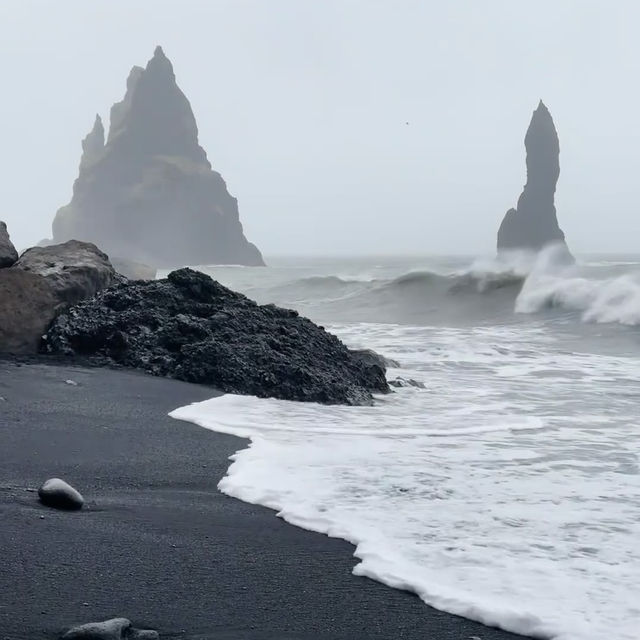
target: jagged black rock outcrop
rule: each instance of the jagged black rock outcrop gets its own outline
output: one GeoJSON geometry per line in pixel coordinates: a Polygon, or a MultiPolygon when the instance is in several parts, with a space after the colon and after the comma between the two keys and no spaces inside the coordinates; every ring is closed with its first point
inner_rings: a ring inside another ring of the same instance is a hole
{"type": "Polygon", "coordinates": [[[573,259],[567,247],[564,234],[558,224],[554,202],[556,187],[560,171],[559,162],[559,142],[553,119],[546,106],[540,101],[533,115],[525,137],[527,182],[517,204],[517,208],[508,210],[498,230],[497,243],[498,252],[522,249],[538,251],[550,245],[560,245],[567,259],[573,259]]]}
{"type": "Polygon", "coordinates": [[[264,265],[259,249],[245,239],[239,216],[237,200],[229,194],[223,178],[213,170],[205,152],[198,142],[198,128],[189,102],[177,85],[172,64],[158,46],[146,68],[133,67],[128,79],[125,98],[111,108],[109,132],[106,141],[102,120],[97,116],[92,129],[83,141],[79,175],[74,184],[72,202],[58,210],[53,223],[53,243],[76,239],[94,242],[112,257],[146,264],[154,268],[216,263],[225,264],[264,265]]]}
{"type": "Polygon", "coordinates": [[[370,404],[373,392],[388,392],[384,366],[376,363],[370,364],[352,353],[334,336],[294,311],[270,305],[258,305],[243,295],[229,290],[206,275],[189,269],[180,269],[169,274],[166,279],[146,282],[122,282],[73,307],[56,319],[43,340],[43,352],[86,357],[100,363],[115,364],[141,369],[153,374],[210,385],[226,392],[332,404],[370,404]]]}

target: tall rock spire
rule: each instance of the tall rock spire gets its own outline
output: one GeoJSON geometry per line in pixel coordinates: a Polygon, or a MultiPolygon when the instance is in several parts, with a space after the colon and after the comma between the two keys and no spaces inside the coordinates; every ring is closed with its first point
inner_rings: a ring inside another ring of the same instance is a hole
{"type": "Polygon", "coordinates": [[[133,66],[126,81],[126,90],[125,95],[122,101],[113,104],[110,111],[110,124],[108,142],[109,144],[123,129],[123,124],[130,106],[132,98],[137,82],[145,70],[139,66],[133,66]]]}
{"type": "Polygon", "coordinates": [[[100,116],[96,115],[95,121],[92,129],[82,141],[82,154],[80,164],[81,171],[89,164],[96,161],[100,156],[104,149],[105,141],[105,134],[103,124],[100,116]]]}
{"type": "Polygon", "coordinates": [[[559,164],[559,141],[552,117],[544,103],[540,101],[534,112],[525,137],[527,181],[523,191],[518,200],[517,208],[508,210],[498,230],[497,243],[498,251],[523,249],[538,251],[549,245],[559,244],[563,246],[563,252],[570,258],[564,235],[558,224],[554,202],[555,191],[560,171],[559,164]]]}
{"type": "Polygon", "coordinates": [[[188,100],[177,84],[173,67],[160,46],[144,68],[134,66],[129,75],[124,99],[112,106],[106,145],[102,122],[98,116],[92,130],[82,143],[83,155],[71,202],[58,211],[53,222],[54,242],[76,239],[94,242],[113,257],[146,263],[156,267],[209,264],[264,265],[260,251],[246,240],[239,218],[237,200],[228,193],[226,185],[219,173],[213,171],[203,148],[199,145],[196,121],[188,100]]]}

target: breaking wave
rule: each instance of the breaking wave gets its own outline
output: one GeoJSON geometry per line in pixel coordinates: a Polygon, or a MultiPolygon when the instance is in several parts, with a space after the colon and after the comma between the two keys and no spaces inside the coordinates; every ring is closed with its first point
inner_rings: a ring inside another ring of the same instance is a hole
{"type": "Polygon", "coordinates": [[[515,312],[529,314],[556,308],[579,312],[583,322],[614,323],[634,326],[640,324],[640,274],[631,274],[599,280],[582,277],[559,277],[551,275],[532,275],[525,282],[522,290],[516,301],[515,312]]]}
{"type": "Polygon", "coordinates": [[[243,291],[263,304],[269,302],[295,308],[304,314],[322,322],[390,322],[404,324],[459,324],[472,320],[477,322],[494,321],[498,318],[512,315],[516,300],[535,261],[531,255],[515,254],[499,260],[476,261],[469,268],[452,270],[436,269],[417,269],[391,276],[372,273],[328,275],[314,275],[277,282],[265,287],[260,284],[248,287],[243,291]]]}
{"type": "Polygon", "coordinates": [[[467,268],[447,269],[440,265],[391,273],[373,269],[367,272],[330,274],[286,272],[268,281],[260,281],[261,274],[252,271],[245,281],[238,281],[237,276],[242,270],[235,269],[221,273],[212,268],[202,268],[233,288],[239,289],[261,303],[273,303],[294,308],[318,322],[379,322],[412,325],[455,325],[518,322],[525,315],[537,314],[547,318],[561,315],[585,323],[614,323],[634,326],[640,324],[640,261],[595,261],[567,265],[562,254],[552,247],[538,254],[516,252],[493,259],[476,260],[467,268]]]}

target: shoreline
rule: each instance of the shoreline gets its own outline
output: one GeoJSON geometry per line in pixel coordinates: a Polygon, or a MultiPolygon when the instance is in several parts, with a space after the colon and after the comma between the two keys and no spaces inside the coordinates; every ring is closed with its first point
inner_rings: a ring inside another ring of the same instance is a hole
{"type": "Polygon", "coordinates": [[[372,639],[459,640],[475,636],[483,640],[515,640],[523,637],[433,609],[414,595],[350,573],[355,563],[352,544],[289,525],[265,507],[248,504],[222,494],[216,487],[230,465],[229,456],[249,443],[244,439],[214,432],[167,416],[170,410],[217,395],[211,388],[121,369],[74,366],[61,362],[17,362],[0,358],[0,503],[0,545],[4,555],[0,583],[0,628],[5,639],[54,638],[71,625],[118,616],[129,617],[138,627],[158,629],[161,637],[199,638],[368,640],[372,639]],[[67,480],[85,496],[86,508],[77,514],[42,508],[31,490],[53,475],[67,480]]]}

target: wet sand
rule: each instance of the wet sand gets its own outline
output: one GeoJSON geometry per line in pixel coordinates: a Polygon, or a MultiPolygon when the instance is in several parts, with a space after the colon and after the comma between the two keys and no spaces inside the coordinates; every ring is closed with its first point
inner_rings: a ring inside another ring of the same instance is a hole
{"type": "Polygon", "coordinates": [[[219,493],[215,487],[229,465],[228,457],[246,444],[242,439],[213,432],[167,417],[172,409],[216,395],[211,389],[125,371],[0,361],[0,636],[3,640],[53,638],[72,625],[117,616],[130,617],[138,626],[157,629],[162,637],[199,639],[446,640],[514,640],[520,637],[432,609],[414,596],[350,574],[355,563],[351,544],[289,526],[267,509],[243,503],[219,493]],[[55,476],[64,478],[82,492],[88,505],[82,512],[59,512],[39,505],[35,491],[44,479],[55,476]]]}

